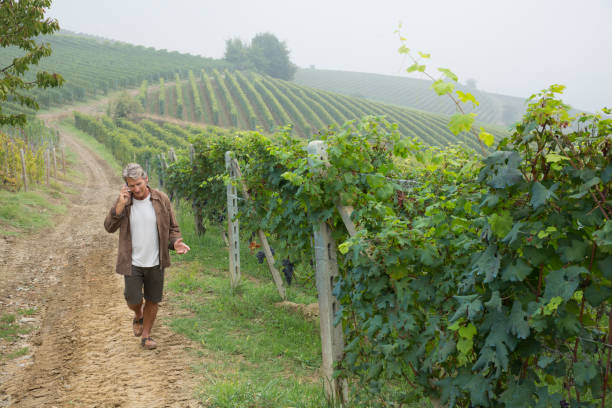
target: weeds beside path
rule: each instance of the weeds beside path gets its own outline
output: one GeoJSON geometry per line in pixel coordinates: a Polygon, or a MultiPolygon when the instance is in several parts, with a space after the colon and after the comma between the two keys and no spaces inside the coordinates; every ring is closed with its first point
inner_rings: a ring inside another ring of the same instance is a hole
{"type": "MultiPolygon", "coordinates": [[[[190,208],[184,205],[178,205],[178,218],[186,240],[192,248],[188,258],[174,257],[176,264],[168,275],[168,299],[176,311],[168,322],[174,330],[188,337],[200,346],[196,350],[202,361],[196,367],[203,380],[200,390],[201,400],[208,406],[221,408],[256,407],[279,408],[283,407],[314,408],[327,406],[320,374],[321,352],[318,319],[312,314],[307,317],[297,311],[289,310],[279,303],[280,298],[266,267],[257,263],[256,258],[244,244],[241,254],[242,281],[236,290],[231,291],[227,262],[227,251],[218,227],[211,225],[203,237],[195,236],[190,208]]],[[[317,300],[314,289],[293,284],[287,291],[289,299],[300,304],[311,304],[317,300]]]]}

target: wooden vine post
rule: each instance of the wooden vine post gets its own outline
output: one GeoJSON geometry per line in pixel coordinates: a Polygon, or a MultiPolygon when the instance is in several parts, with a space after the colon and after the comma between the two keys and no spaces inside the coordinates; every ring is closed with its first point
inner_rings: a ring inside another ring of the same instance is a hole
{"type": "Polygon", "coordinates": [[[65,177],[66,174],[66,167],[65,156],[64,149],[65,151],[65,147],[62,143],[61,150],[62,167],[62,171],[65,177]]]}
{"type": "Polygon", "coordinates": [[[52,149],[53,160],[54,176],[54,178],[58,179],[57,178],[57,167],[56,150],[54,146],[52,149]]]}
{"type": "MultiPolygon", "coordinates": [[[[263,230],[259,229],[258,234],[259,239],[263,248],[268,267],[271,273],[279,294],[282,300],[286,300],[286,291],[280,274],[273,264],[275,263],[271,248],[269,244],[266,236],[263,230]]],[[[245,182],[244,181],[238,162],[234,159],[231,159],[231,165],[236,176],[240,181],[244,197],[246,200],[250,200],[250,196],[245,182]]]]}
{"type": "Polygon", "coordinates": [[[225,152],[226,169],[230,177],[230,181],[227,185],[227,214],[229,253],[229,262],[230,280],[232,289],[236,288],[240,281],[240,258],[239,235],[239,222],[236,217],[238,210],[238,200],[236,187],[234,183],[237,177],[235,170],[232,164],[231,152],[225,152]]]}
{"type": "MultiPolygon", "coordinates": [[[[341,325],[334,325],[334,316],[337,310],[338,301],[333,294],[333,288],[338,272],[336,245],[332,236],[332,231],[326,222],[322,222],[314,228],[314,238],[316,281],[319,302],[320,330],[322,349],[322,371],[325,378],[325,389],[327,398],[334,403],[339,403],[344,407],[348,402],[348,385],[346,379],[334,378],[334,368],[338,362],[342,360],[344,345],[343,333],[341,325]]],[[[307,150],[310,155],[314,155],[326,162],[327,154],[326,147],[323,141],[313,141],[308,144],[307,150]]],[[[310,161],[312,167],[314,162],[310,161]]]]}
{"type": "Polygon", "coordinates": [[[45,168],[46,184],[49,185],[49,149],[46,149],[44,153],[44,162],[45,168]]]}
{"type": "MultiPolygon", "coordinates": [[[[20,151],[20,155],[22,167],[22,178],[24,187],[24,191],[28,191],[27,177],[26,168],[26,163],[25,156],[23,148],[21,148],[20,151]]],[[[8,176],[8,171],[7,174],[8,176]]]]}

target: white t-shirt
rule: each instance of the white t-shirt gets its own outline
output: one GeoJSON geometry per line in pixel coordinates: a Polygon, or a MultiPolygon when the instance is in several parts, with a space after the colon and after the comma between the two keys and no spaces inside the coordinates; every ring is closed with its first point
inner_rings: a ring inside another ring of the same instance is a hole
{"type": "Polygon", "coordinates": [[[156,216],[151,200],[150,193],[144,200],[138,200],[132,197],[132,203],[129,220],[130,224],[132,247],[132,264],[141,267],[151,267],[159,265],[159,239],[157,227],[156,216]]]}

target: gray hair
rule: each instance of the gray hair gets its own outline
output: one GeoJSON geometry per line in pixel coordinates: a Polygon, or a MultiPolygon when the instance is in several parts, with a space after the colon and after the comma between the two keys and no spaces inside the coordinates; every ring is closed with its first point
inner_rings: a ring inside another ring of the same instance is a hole
{"type": "Polygon", "coordinates": [[[123,178],[127,183],[127,178],[137,179],[141,177],[146,178],[147,177],[147,173],[145,171],[142,167],[142,166],[136,163],[129,163],[124,167],[122,174],[123,178]]]}

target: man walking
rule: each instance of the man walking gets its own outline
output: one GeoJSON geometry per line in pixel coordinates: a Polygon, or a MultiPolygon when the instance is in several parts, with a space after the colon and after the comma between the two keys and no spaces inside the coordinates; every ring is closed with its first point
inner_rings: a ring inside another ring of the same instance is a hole
{"type": "Polygon", "coordinates": [[[157,314],[158,305],[162,298],[164,275],[164,269],[170,266],[169,248],[180,254],[187,253],[190,249],[183,241],[170,201],[164,193],[148,187],[148,176],[142,167],[135,163],[130,163],[123,170],[123,178],[126,184],[121,188],[119,196],[106,217],[104,225],[109,234],[119,229],[119,245],[116,272],[124,276],[125,285],[124,294],[129,308],[134,312],[133,329],[134,336],[141,336],[141,345],[146,349],[155,349],[157,346],[150,333],[157,314]]]}

